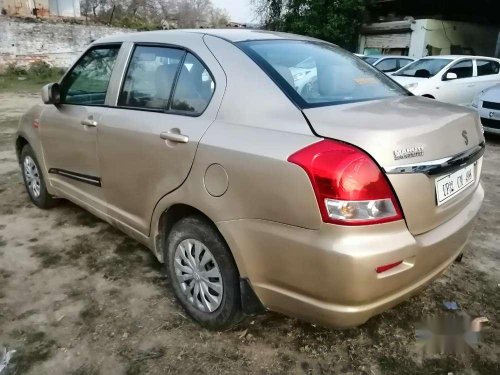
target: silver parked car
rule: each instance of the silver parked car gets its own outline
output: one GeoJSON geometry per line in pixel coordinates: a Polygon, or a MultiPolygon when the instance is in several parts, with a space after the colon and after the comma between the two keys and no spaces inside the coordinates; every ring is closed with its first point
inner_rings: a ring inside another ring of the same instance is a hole
{"type": "Polygon", "coordinates": [[[381,71],[385,73],[389,73],[394,72],[404,67],[416,59],[406,56],[384,55],[357,55],[362,59],[368,63],[374,66],[381,71]]]}
{"type": "Polygon", "coordinates": [[[483,128],[485,132],[490,133],[500,134],[500,83],[484,90],[477,94],[472,103],[472,107],[478,111],[483,128]]]}
{"type": "Polygon", "coordinates": [[[251,313],[265,308],[327,325],[343,327],[357,325],[407,298],[440,275],[463,250],[485,195],[480,183],[484,139],[475,111],[414,96],[372,66],[332,44],[305,37],[273,32],[229,29],[162,31],[109,36],[93,43],[61,80],[42,89],[43,104],[33,107],[22,117],[16,139],[17,153],[30,199],[41,208],[51,207],[58,198],[68,198],[150,248],[165,268],[171,289],[190,316],[206,327],[218,329],[238,322],[244,312],[251,313]],[[313,70],[317,79],[305,90],[296,84],[313,70]]]}

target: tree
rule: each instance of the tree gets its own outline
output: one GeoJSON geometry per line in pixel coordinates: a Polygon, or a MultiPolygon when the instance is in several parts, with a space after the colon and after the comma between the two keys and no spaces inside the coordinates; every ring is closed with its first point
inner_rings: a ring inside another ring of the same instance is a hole
{"type": "Polygon", "coordinates": [[[97,16],[97,8],[102,7],[106,4],[106,0],[83,0],[81,3],[81,10],[83,15],[87,16],[91,14],[96,18],[97,16]]]}
{"type": "Polygon", "coordinates": [[[92,16],[95,21],[111,24],[115,26],[127,27],[144,30],[164,28],[187,28],[210,27],[225,27],[228,22],[228,17],[225,11],[214,7],[211,0],[82,0],[81,4],[82,14],[88,16],[92,16]]]}
{"type": "Polygon", "coordinates": [[[364,16],[368,0],[254,0],[256,11],[263,17],[263,21],[267,28],[274,30],[290,32],[314,37],[332,42],[351,50],[355,49],[359,32],[364,16]]]}

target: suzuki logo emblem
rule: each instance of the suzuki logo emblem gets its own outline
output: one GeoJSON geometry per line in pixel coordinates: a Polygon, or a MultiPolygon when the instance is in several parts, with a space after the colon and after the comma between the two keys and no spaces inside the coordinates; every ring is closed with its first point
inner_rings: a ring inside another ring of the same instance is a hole
{"type": "Polygon", "coordinates": [[[469,141],[468,139],[468,135],[466,130],[462,131],[462,136],[464,139],[465,145],[468,145],[469,141]]]}
{"type": "Polygon", "coordinates": [[[493,112],[489,112],[489,118],[493,118],[495,113],[493,112]]]}

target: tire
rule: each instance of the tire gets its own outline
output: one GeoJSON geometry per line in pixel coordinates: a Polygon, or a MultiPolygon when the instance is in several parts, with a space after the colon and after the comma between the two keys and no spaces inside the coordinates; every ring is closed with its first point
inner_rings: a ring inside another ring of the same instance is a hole
{"type": "Polygon", "coordinates": [[[236,324],[242,319],[242,314],[239,283],[239,274],[235,263],[230,251],[221,236],[213,226],[200,216],[189,216],[178,221],[173,227],[167,239],[164,256],[165,262],[165,270],[171,286],[177,299],[188,314],[203,327],[215,330],[223,329],[236,324]]]}
{"type": "Polygon", "coordinates": [[[57,201],[47,192],[46,186],[40,166],[34,153],[30,145],[25,145],[21,152],[21,166],[24,184],[31,200],[38,208],[47,209],[53,207],[57,201]]]}

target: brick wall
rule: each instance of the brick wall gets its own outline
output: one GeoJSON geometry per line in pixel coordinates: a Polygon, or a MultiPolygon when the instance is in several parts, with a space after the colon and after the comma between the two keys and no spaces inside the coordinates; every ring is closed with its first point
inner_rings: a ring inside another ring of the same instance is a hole
{"type": "Polygon", "coordinates": [[[92,41],[108,35],[133,31],[133,30],[94,25],[89,25],[42,20],[30,20],[0,16],[0,72],[10,63],[15,63],[22,66],[27,66],[31,61],[43,60],[54,66],[65,68],[70,66],[79,55],[92,41]]]}

